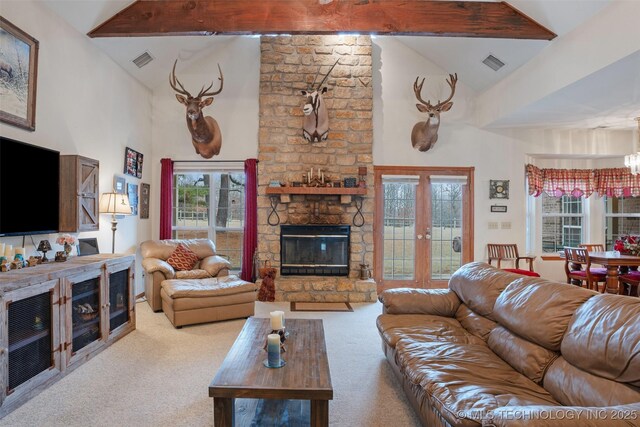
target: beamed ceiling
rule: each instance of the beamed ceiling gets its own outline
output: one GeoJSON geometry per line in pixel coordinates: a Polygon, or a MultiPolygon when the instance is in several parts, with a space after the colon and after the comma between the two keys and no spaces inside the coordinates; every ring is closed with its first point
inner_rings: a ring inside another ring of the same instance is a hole
{"type": "Polygon", "coordinates": [[[477,37],[551,40],[557,35],[505,2],[463,1],[387,0],[262,0],[258,1],[236,0],[138,0],[90,32],[89,37],[225,35],[272,34],[334,34],[346,31],[371,34],[464,37],[477,37]]]}

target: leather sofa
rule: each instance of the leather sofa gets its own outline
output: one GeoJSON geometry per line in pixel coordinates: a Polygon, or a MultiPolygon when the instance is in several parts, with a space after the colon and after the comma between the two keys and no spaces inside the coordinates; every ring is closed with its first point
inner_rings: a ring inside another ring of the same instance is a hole
{"type": "Polygon", "coordinates": [[[640,426],[640,298],[602,294],[575,286],[502,271],[483,263],[471,263],[460,268],[450,279],[448,289],[395,289],[382,292],[383,314],[378,317],[377,324],[386,357],[422,423],[427,426],[640,426]]]}
{"type": "Polygon", "coordinates": [[[142,266],[145,271],[145,296],[153,311],[158,311],[162,310],[161,291],[161,284],[164,280],[177,279],[182,279],[183,275],[166,262],[178,245],[180,243],[195,253],[200,260],[193,270],[204,270],[207,275],[195,276],[189,276],[194,279],[200,279],[206,277],[223,277],[229,274],[230,263],[225,259],[216,255],[215,246],[210,239],[177,240],[151,240],[141,243],[142,266]]]}

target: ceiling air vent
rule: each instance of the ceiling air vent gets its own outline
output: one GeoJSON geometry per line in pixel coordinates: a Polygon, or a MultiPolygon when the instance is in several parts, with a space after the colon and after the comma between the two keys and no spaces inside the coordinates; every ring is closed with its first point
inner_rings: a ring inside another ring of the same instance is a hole
{"type": "Polygon", "coordinates": [[[482,62],[489,67],[495,71],[499,70],[499,69],[505,65],[506,64],[494,56],[492,55],[488,55],[482,62]]]}
{"type": "Polygon", "coordinates": [[[139,68],[141,68],[146,65],[154,59],[149,52],[146,51],[140,55],[136,58],[131,61],[139,68]]]}

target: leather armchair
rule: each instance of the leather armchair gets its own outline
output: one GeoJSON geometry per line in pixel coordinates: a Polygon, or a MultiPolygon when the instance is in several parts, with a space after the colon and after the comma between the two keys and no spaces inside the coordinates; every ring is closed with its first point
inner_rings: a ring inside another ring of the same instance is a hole
{"type": "Polygon", "coordinates": [[[171,265],[166,262],[177,246],[180,243],[195,253],[200,258],[194,269],[204,270],[210,277],[220,277],[228,275],[231,264],[225,259],[216,254],[214,243],[208,239],[199,239],[185,240],[178,239],[174,240],[151,240],[141,243],[142,266],[145,272],[145,296],[153,311],[159,311],[163,308],[160,293],[162,281],[179,278],[177,273],[171,265]]]}

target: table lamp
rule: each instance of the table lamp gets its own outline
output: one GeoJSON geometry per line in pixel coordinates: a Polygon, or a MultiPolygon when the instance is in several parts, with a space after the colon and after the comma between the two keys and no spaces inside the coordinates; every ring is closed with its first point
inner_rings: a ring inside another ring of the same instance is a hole
{"type": "Polygon", "coordinates": [[[99,207],[99,212],[102,213],[111,214],[112,216],[111,222],[112,226],[112,253],[115,253],[115,235],[117,227],[117,222],[116,215],[131,215],[131,209],[128,196],[125,194],[112,192],[108,193],[103,193],[100,198],[99,207]]]}
{"type": "Polygon", "coordinates": [[[52,249],[52,248],[49,241],[47,240],[41,240],[37,248],[37,251],[43,252],[43,256],[41,262],[45,263],[49,261],[46,256],[46,252],[52,249]]]}

